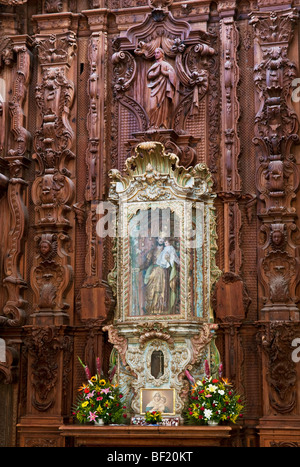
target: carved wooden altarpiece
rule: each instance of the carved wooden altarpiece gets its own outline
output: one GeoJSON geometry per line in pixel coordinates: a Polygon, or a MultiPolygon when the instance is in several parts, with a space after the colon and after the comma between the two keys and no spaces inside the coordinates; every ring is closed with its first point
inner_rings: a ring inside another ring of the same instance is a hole
{"type": "Polygon", "coordinates": [[[125,394],[132,394],[130,404],[131,415],[139,412],[139,391],[146,396],[150,389],[169,391],[175,389],[175,413],[180,415],[189,385],[183,371],[188,368],[196,377],[201,376],[203,359],[207,357],[214,367],[220,353],[225,376],[231,379],[246,401],[246,413],[235,438],[232,433],[230,444],[273,446],[299,446],[300,427],[299,298],[300,281],[299,104],[299,0],[0,0],[0,338],[6,347],[6,362],[0,362],[0,446],[63,446],[59,426],[73,423],[71,408],[84,377],[78,356],[95,371],[95,359],[99,355],[105,373],[117,364],[117,374],[125,394]],[[99,236],[100,206],[107,201],[134,233],[150,214],[170,215],[170,237],[160,224],[159,237],[99,236]],[[186,250],[184,218],[196,225],[195,209],[201,222],[199,248],[186,250]],[[154,274],[152,246],[166,249],[159,260],[160,269],[154,274]],[[164,300],[158,300],[154,293],[159,284],[164,287],[164,300]]]}
{"type": "Polygon", "coordinates": [[[205,358],[214,364],[218,357],[213,341],[216,328],[210,307],[211,291],[220,273],[215,263],[216,243],[214,200],[215,196],[212,192],[212,179],[205,163],[188,168],[179,165],[179,158],[174,154],[165,152],[164,146],[157,142],[145,142],[139,144],[135,150],[135,155],[127,159],[125,175],[115,170],[110,171],[111,183],[109,200],[116,205],[116,234],[114,252],[115,266],[109,277],[109,282],[115,294],[116,306],[113,323],[102,329],[108,332],[110,341],[114,346],[111,364],[118,366],[115,379],[130,402],[133,414],[140,413],[141,388],[153,389],[153,393],[166,388],[175,389],[175,397],[173,415],[181,415],[189,385],[184,377],[186,370],[191,370],[194,376],[203,376],[205,358]],[[160,354],[160,362],[155,360],[160,354]]]}

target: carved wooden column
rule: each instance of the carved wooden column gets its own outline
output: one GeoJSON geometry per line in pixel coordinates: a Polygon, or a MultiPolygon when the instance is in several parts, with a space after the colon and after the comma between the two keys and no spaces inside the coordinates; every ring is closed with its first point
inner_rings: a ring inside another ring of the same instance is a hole
{"type": "Polygon", "coordinates": [[[72,207],[75,194],[75,148],[76,121],[75,84],[77,75],[76,60],[78,16],[64,11],[60,12],[59,2],[47,2],[43,5],[48,10],[47,14],[32,17],[41,33],[35,35],[37,78],[37,84],[35,89],[37,129],[33,141],[34,153],[32,157],[36,163],[35,179],[32,184],[31,195],[34,208],[34,243],[32,247],[32,265],[30,277],[30,283],[34,296],[29,325],[24,327],[23,372],[22,376],[27,392],[22,401],[21,418],[19,425],[20,446],[61,446],[61,441],[58,430],[64,416],[70,415],[71,383],[69,379],[73,354],[73,339],[68,333],[68,326],[73,324],[74,293],[73,288],[74,253],[74,214],[72,207]]]}
{"type": "Polygon", "coordinates": [[[297,215],[293,202],[296,192],[299,187],[299,174],[295,159],[291,151],[294,143],[298,143],[298,117],[291,102],[292,80],[297,76],[296,64],[287,57],[293,34],[294,24],[298,15],[294,9],[273,12],[254,12],[251,19],[256,35],[256,44],[255,53],[256,63],[254,76],[257,92],[256,137],[254,141],[257,147],[257,186],[260,196],[260,202],[258,206],[258,215],[261,220],[261,230],[264,235],[264,241],[259,247],[259,267],[261,290],[261,318],[269,320],[299,320],[299,309],[297,304],[296,289],[299,279],[299,259],[293,234],[297,228],[296,223],[297,215]]]}
{"type": "Polygon", "coordinates": [[[27,36],[14,35],[7,39],[7,48],[1,53],[5,64],[12,63],[11,74],[12,80],[7,82],[6,92],[8,101],[6,110],[4,101],[2,111],[6,122],[2,120],[4,137],[3,142],[4,157],[9,169],[10,178],[7,187],[7,198],[12,222],[8,226],[9,231],[7,249],[4,261],[4,278],[3,283],[7,290],[7,299],[0,318],[0,324],[8,326],[21,326],[25,321],[25,307],[24,290],[27,286],[24,277],[24,244],[28,214],[25,200],[27,187],[25,171],[29,166],[28,154],[30,135],[25,127],[26,99],[30,77],[31,46],[33,41],[27,36]],[[8,98],[9,85],[11,90],[8,98]]]}
{"type": "Polygon", "coordinates": [[[239,34],[235,19],[236,9],[236,1],[218,2],[218,9],[220,20],[220,79],[221,93],[220,146],[220,167],[221,171],[218,181],[218,192],[219,208],[221,212],[219,229],[222,233],[223,243],[221,250],[222,258],[220,258],[223,274],[216,287],[213,304],[216,317],[219,324],[219,337],[223,343],[224,355],[222,356],[225,375],[233,380],[238,388],[243,391],[241,369],[238,363],[243,354],[240,336],[240,330],[242,322],[246,315],[248,304],[248,296],[241,276],[242,256],[240,241],[242,218],[240,207],[242,188],[238,168],[240,152],[240,141],[238,131],[238,122],[240,115],[240,109],[238,97],[239,74],[238,56],[239,34]]]}
{"type": "Polygon", "coordinates": [[[103,338],[100,326],[107,317],[113,304],[111,292],[106,280],[107,268],[105,262],[106,253],[108,246],[107,239],[98,237],[96,227],[99,220],[98,206],[105,198],[107,170],[106,165],[107,143],[107,120],[106,116],[107,108],[107,46],[107,16],[108,12],[104,7],[104,1],[96,2],[99,8],[82,12],[87,16],[89,27],[91,32],[88,49],[89,71],[89,78],[87,84],[87,97],[89,101],[89,109],[87,119],[88,143],[86,154],[87,180],[85,196],[86,230],[86,264],[85,268],[86,278],[81,288],[81,309],[80,318],[88,327],[90,331],[87,340],[85,352],[86,362],[90,368],[94,368],[96,357],[103,357],[103,338]]]}
{"type": "Polygon", "coordinates": [[[271,11],[253,11],[250,21],[255,31],[255,59],[254,78],[257,92],[256,99],[255,137],[254,142],[257,148],[257,189],[259,193],[258,216],[261,222],[261,241],[258,246],[260,295],[260,307],[263,380],[263,416],[260,422],[261,445],[274,445],[284,440],[284,427],[292,425],[296,429],[289,434],[289,441],[299,438],[299,431],[295,427],[299,424],[300,414],[297,398],[299,371],[296,363],[292,359],[292,342],[299,332],[296,322],[300,318],[297,294],[297,289],[299,282],[299,262],[298,217],[294,203],[299,186],[299,175],[296,159],[292,152],[297,151],[299,120],[292,101],[292,82],[299,72],[291,56],[298,57],[293,48],[294,26],[299,13],[294,9],[286,8],[281,10],[271,11]],[[270,436],[269,428],[273,430],[270,436]]]}
{"type": "MultiPolygon", "coordinates": [[[[73,152],[74,134],[70,119],[70,114],[73,103],[75,89],[71,71],[77,45],[75,33],[71,30],[60,32],[59,28],[51,35],[51,15],[48,23],[47,18],[41,17],[36,20],[47,32],[36,36],[36,45],[38,50],[39,66],[39,77],[36,89],[36,102],[40,113],[37,130],[34,140],[35,155],[33,156],[37,163],[37,175],[32,187],[32,197],[35,207],[36,250],[33,267],[31,271],[31,285],[35,295],[35,309],[32,315],[33,324],[69,324],[73,317],[73,296],[72,289],[74,256],[71,255],[74,220],[71,210],[75,189],[73,179],[75,175],[73,161],[76,156],[73,152]]],[[[62,14],[58,24],[66,27],[71,25],[75,15],[67,14],[62,14]]]]}
{"type": "Polygon", "coordinates": [[[231,272],[239,275],[242,260],[239,240],[241,225],[241,215],[238,202],[241,192],[241,182],[238,170],[238,162],[240,150],[240,142],[238,134],[238,121],[240,113],[237,91],[239,79],[239,67],[237,61],[237,50],[239,42],[239,35],[234,17],[235,15],[236,2],[218,2],[218,9],[220,17],[221,59],[220,66],[221,70],[222,111],[221,126],[221,152],[222,150],[221,167],[222,170],[220,186],[221,191],[220,196],[223,202],[224,216],[224,272],[231,272]]]}

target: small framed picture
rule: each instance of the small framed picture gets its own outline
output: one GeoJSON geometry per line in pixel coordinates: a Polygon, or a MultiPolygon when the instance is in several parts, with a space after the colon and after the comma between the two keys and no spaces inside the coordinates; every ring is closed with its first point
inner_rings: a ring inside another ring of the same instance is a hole
{"type": "Polygon", "coordinates": [[[160,411],[164,415],[175,415],[175,389],[148,389],[142,388],[140,394],[140,413],[144,414],[148,411],[160,411]]]}

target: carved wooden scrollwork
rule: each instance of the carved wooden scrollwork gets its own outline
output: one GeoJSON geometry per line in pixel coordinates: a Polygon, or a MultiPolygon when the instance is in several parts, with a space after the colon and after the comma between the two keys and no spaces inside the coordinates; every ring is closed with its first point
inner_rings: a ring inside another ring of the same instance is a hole
{"type": "Polygon", "coordinates": [[[45,327],[34,327],[30,329],[26,338],[25,344],[32,362],[30,370],[32,389],[32,397],[31,401],[33,408],[39,412],[46,412],[56,404],[56,396],[59,384],[62,391],[66,391],[69,383],[68,378],[68,368],[73,345],[71,337],[64,335],[63,327],[47,326],[45,327]]]}
{"type": "Polygon", "coordinates": [[[281,414],[286,414],[292,412],[296,404],[296,397],[297,373],[295,363],[291,358],[291,343],[299,331],[289,323],[282,323],[277,322],[266,324],[262,336],[262,348],[267,357],[267,378],[269,389],[269,401],[272,408],[277,412],[281,414]]]}
{"type": "Polygon", "coordinates": [[[9,168],[9,179],[7,187],[7,195],[11,217],[10,231],[8,239],[7,252],[4,262],[4,269],[5,277],[3,282],[8,294],[7,300],[3,310],[3,314],[0,318],[0,324],[8,326],[16,326],[24,324],[26,315],[25,311],[26,301],[24,297],[24,291],[27,287],[20,266],[23,254],[23,244],[26,236],[28,219],[27,208],[24,201],[28,184],[25,180],[26,170],[29,166],[28,152],[31,135],[25,127],[24,107],[30,79],[31,51],[32,41],[26,36],[17,36],[8,39],[2,43],[1,55],[4,66],[12,66],[15,78],[8,104],[8,108],[10,116],[10,135],[5,159],[9,168]]]}

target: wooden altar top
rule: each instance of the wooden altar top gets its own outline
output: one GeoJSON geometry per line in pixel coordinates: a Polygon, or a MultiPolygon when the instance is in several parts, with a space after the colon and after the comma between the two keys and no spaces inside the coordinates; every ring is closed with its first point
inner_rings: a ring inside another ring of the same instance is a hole
{"type": "Polygon", "coordinates": [[[120,426],[104,426],[80,425],[63,425],[59,427],[60,434],[65,438],[65,445],[77,447],[81,446],[90,447],[178,447],[186,446],[197,447],[221,446],[225,440],[230,437],[232,429],[230,426],[179,426],[175,427],[155,426],[136,426],[132,425],[120,426]]]}

